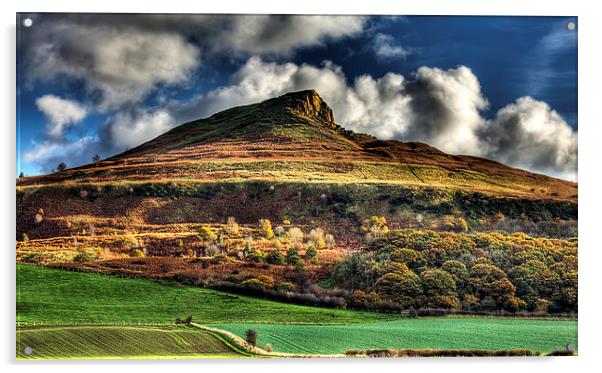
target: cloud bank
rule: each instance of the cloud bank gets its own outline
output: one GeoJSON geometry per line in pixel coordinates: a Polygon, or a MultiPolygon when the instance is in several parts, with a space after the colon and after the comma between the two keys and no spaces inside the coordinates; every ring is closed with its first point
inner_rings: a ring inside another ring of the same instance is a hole
{"type": "Polygon", "coordinates": [[[30,82],[52,80],[58,76],[65,75],[83,80],[89,92],[98,94],[98,110],[105,111],[129,103],[139,102],[159,85],[185,84],[192,73],[202,62],[205,55],[227,54],[243,57],[253,54],[280,56],[290,55],[295,49],[321,45],[326,42],[357,34],[362,30],[367,17],[359,16],[280,16],[258,15],[234,16],[204,15],[105,15],[91,14],[55,15],[32,16],[36,25],[25,32],[22,53],[30,82]]]}

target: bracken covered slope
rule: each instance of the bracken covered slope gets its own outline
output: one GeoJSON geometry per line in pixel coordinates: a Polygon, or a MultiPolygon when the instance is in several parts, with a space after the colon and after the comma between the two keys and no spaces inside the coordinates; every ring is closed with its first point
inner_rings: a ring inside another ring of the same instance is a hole
{"type": "Polygon", "coordinates": [[[228,109],[210,117],[181,125],[150,141],[130,150],[100,162],[47,175],[17,179],[17,187],[30,187],[50,185],[109,184],[129,184],[171,182],[236,182],[249,181],[272,182],[304,182],[342,184],[355,183],[439,187],[467,190],[502,196],[541,200],[560,200],[577,203],[577,184],[509,167],[496,162],[477,157],[447,154],[425,144],[413,142],[385,141],[347,130],[336,124],[332,110],[314,90],[289,93],[260,103],[228,109]]]}

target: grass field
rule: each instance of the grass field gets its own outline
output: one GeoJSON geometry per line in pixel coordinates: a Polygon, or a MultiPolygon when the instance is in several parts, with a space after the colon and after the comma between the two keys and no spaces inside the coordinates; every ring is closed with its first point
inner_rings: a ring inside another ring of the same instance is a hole
{"type": "Polygon", "coordinates": [[[156,324],[174,323],[176,317],[182,318],[192,314],[194,322],[203,324],[216,323],[272,322],[354,323],[389,320],[398,318],[392,315],[364,312],[357,312],[287,304],[172,283],[165,283],[144,279],[126,279],[89,273],[81,273],[17,264],[17,324],[135,324],[139,323],[156,324]]]}
{"type": "Polygon", "coordinates": [[[182,327],[157,327],[72,326],[45,326],[41,327],[27,327],[17,329],[17,359],[112,359],[171,358],[232,358],[248,356],[246,352],[238,353],[236,348],[218,336],[197,329],[182,327]],[[27,346],[33,349],[29,355],[24,352],[27,346]]]}
{"type": "Polygon", "coordinates": [[[577,321],[569,320],[513,319],[464,317],[401,319],[396,321],[342,325],[294,325],[272,324],[235,324],[215,325],[214,327],[229,331],[243,337],[246,329],[256,329],[258,336],[258,345],[272,344],[274,351],[313,354],[332,354],[343,353],[349,349],[393,348],[398,349],[489,349],[494,350],[527,349],[544,352],[565,349],[568,342],[577,345],[577,321]]]}
{"type": "Polygon", "coordinates": [[[122,357],[124,351],[131,357],[159,356],[158,351],[166,350],[165,357],[211,355],[215,357],[236,353],[212,350],[220,347],[215,340],[207,340],[211,335],[205,332],[183,329],[163,329],[156,327],[132,327],[133,324],[170,324],[178,317],[192,315],[195,322],[226,330],[243,337],[246,329],[256,329],[258,333],[258,345],[272,344],[274,351],[295,353],[328,354],[344,353],[348,349],[390,348],[439,349],[528,349],[545,352],[564,349],[568,343],[577,343],[577,320],[556,320],[478,317],[460,317],[408,319],[392,315],[329,309],[286,304],[193,287],[142,279],[126,279],[89,273],[80,273],[27,265],[17,265],[17,323],[28,326],[18,329],[18,347],[26,343],[47,346],[37,350],[40,356],[67,358],[122,357]],[[84,342],[70,352],[60,346],[76,340],[84,342]],[[110,326],[59,326],[69,324],[122,324],[110,326]],[[123,340],[122,346],[112,342],[112,338],[123,340]],[[136,338],[147,340],[149,344],[136,342],[136,338]]]}

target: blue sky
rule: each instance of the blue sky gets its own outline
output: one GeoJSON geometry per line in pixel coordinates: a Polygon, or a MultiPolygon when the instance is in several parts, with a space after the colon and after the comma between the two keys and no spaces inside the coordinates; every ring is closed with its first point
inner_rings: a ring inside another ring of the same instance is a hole
{"type": "Polygon", "coordinates": [[[346,128],[404,141],[423,141],[449,152],[483,156],[541,173],[576,180],[577,141],[577,19],[573,17],[462,17],[436,16],[376,17],[199,16],[191,15],[137,15],[19,14],[17,77],[18,91],[17,172],[34,175],[51,171],[61,160],[71,167],[90,162],[95,152],[106,157],[144,142],[182,122],[206,116],[233,105],[259,101],[295,89],[316,88],[333,108],[337,121],[346,128]],[[34,20],[31,28],[21,25],[25,17],[34,20]]]}

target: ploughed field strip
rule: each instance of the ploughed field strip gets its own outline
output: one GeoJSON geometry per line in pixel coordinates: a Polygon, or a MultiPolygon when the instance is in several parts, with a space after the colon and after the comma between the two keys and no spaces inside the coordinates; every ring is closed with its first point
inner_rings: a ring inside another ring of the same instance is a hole
{"type": "Polygon", "coordinates": [[[254,329],[258,332],[258,343],[262,345],[271,343],[275,351],[311,354],[341,354],[354,349],[391,349],[476,350],[480,349],[495,350],[509,350],[524,349],[543,352],[564,350],[569,342],[577,346],[577,320],[555,320],[481,317],[433,317],[413,319],[406,318],[394,321],[340,325],[301,325],[279,324],[221,324],[213,326],[244,337],[245,330],[254,329]]]}
{"type": "Polygon", "coordinates": [[[217,358],[221,357],[228,358],[243,357],[249,355],[237,351],[220,338],[208,332],[192,328],[181,327],[121,326],[55,326],[39,326],[21,327],[17,329],[17,359],[95,359],[128,358],[132,359],[141,358],[200,358],[204,357],[217,358]],[[26,350],[28,346],[32,350],[26,350]]]}

